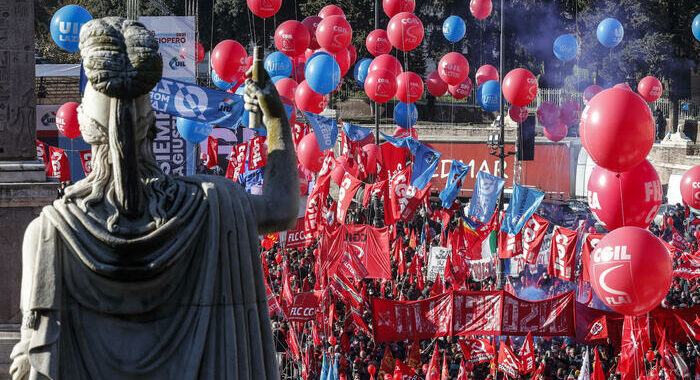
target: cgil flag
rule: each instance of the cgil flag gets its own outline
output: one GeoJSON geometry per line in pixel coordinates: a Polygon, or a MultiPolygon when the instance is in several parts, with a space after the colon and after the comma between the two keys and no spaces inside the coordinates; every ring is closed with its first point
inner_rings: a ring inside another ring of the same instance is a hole
{"type": "Polygon", "coordinates": [[[462,161],[456,160],[452,161],[445,188],[439,195],[439,197],[442,201],[442,205],[444,209],[450,208],[462,187],[463,181],[470,168],[470,166],[463,163],[462,161]]]}
{"type": "Polygon", "coordinates": [[[486,223],[490,221],[497,203],[506,181],[503,179],[482,171],[478,171],[470,205],[468,215],[474,217],[481,223],[486,223]]]}

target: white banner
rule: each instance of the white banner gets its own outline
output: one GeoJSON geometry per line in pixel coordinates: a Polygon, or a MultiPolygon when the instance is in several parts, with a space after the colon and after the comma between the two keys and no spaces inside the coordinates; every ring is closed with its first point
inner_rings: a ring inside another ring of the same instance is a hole
{"type": "Polygon", "coordinates": [[[428,262],[428,266],[427,277],[429,281],[434,281],[439,273],[444,280],[444,270],[446,263],[446,261],[452,250],[444,247],[431,247],[428,262]]]}
{"type": "Polygon", "coordinates": [[[163,77],[185,81],[192,82],[195,76],[195,22],[193,16],[155,16],[151,17],[140,17],[139,20],[148,29],[153,33],[159,44],[159,51],[163,60],[163,77]]]}

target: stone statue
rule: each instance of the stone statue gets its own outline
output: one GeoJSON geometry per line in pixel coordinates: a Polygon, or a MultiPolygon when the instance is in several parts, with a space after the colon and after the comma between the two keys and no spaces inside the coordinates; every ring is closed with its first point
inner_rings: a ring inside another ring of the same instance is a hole
{"type": "Polygon", "coordinates": [[[259,254],[258,235],[286,229],[294,224],[298,212],[299,190],[295,154],[285,110],[272,82],[259,64],[251,69],[262,72],[260,83],[246,80],[245,108],[260,113],[268,132],[268,159],[262,196],[248,195],[240,185],[219,176],[169,177],[159,169],[151,149],[155,131],[154,117],[148,93],[162,77],[162,61],[154,38],[139,22],[112,17],[94,20],[84,25],[80,34],[81,54],[89,81],[78,113],[83,138],[92,145],[93,171],[89,176],[66,189],[65,196],[46,208],[28,227],[24,238],[21,305],[23,314],[21,339],[12,352],[12,379],[68,379],[72,380],[125,379],[279,379],[259,254]]]}

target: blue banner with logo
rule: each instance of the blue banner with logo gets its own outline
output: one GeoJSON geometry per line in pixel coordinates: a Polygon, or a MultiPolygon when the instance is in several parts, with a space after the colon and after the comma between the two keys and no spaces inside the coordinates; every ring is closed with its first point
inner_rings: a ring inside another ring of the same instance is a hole
{"type": "Polygon", "coordinates": [[[411,179],[411,186],[422,189],[427,186],[436,170],[442,154],[423,144],[411,137],[395,138],[380,132],[381,136],[385,138],[389,143],[397,147],[407,147],[413,156],[414,164],[411,179]]]}
{"type": "Polygon", "coordinates": [[[456,198],[462,186],[464,179],[470,168],[470,166],[463,163],[462,161],[454,160],[451,164],[450,171],[447,179],[445,188],[439,195],[439,197],[442,201],[443,208],[450,208],[450,207],[456,198]]]}
{"type": "Polygon", "coordinates": [[[334,119],[322,116],[305,111],[304,114],[312,128],[317,139],[318,145],[320,150],[324,150],[332,148],[335,144],[338,132],[338,128],[336,120],[334,119]]]}
{"type": "Polygon", "coordinates": [[[516,183],[514,187],[512,196],[502,224],[501,230],[515,236],[522,228],[539,206],[545,195],[544,193],[539,191],[522,186],[516,183]]]}
{"type": "Polygon", "coordinates": [[[212,89],[176,80],[163,78],[150,93],[151,102],[154,110],[174,116],[222,127],[233,129],[237,128],[244,110],[244,102],[242,96],[212,89]]]}
{"type": "Polygon", "coordinates": [[[482,223],[488,223],[492,216],[500,195],[505,185],[505,180],[482,171],[478,171],[468,213],[482,223]]]}
{"type": "Polygon", "coordinates": [[[371,130],[368,128],[355,125],[347,122],[343,122],[342,127],[345,134],[350,140],[354,141],[358,141],[362,140],[371,134],[371,130]]]}

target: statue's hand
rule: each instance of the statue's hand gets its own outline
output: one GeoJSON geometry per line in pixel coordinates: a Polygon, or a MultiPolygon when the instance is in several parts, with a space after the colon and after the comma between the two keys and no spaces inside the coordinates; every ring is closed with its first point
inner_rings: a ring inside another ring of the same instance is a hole
{"type": "Polygon", "coordinates": [[[9,372],[13,380],[24,380],[28,379],[30,371],[30,367],[29,358],[27,352],[28,340],[22,340],[14,346],[9,358],[13,361],[10,367],[9,372]]]}
{"type": "Polygon", "coordinates": [[[256,83],[252,78],[254,67],[251,67],[247,73],[247,78],[245,82],[244,106],[246,110],[252,113],[257,112],[261,112],[263,118],[263,122],[267,127],[271,119],[286,119],[286,111],[279,95],[267,71],[263,69],[259,72],[260,83],[256,83]]]}

